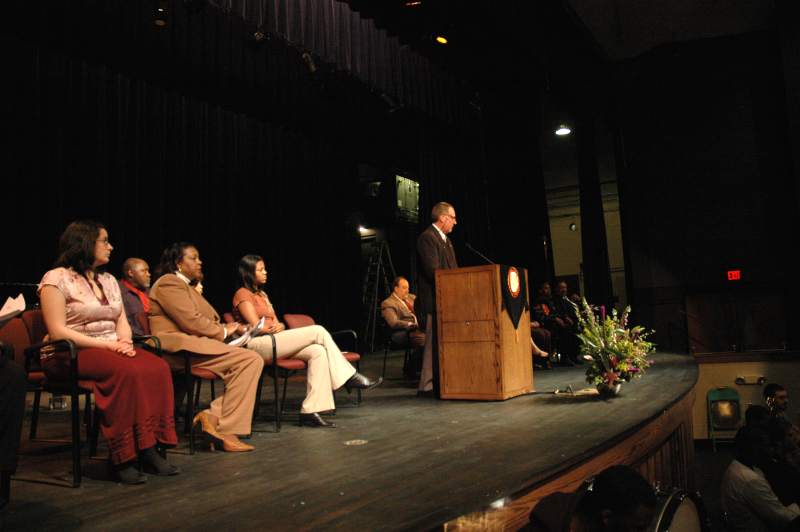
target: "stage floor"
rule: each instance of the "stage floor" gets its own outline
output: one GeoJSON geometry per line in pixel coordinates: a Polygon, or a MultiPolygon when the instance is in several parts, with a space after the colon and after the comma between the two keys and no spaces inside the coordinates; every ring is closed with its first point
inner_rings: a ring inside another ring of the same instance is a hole
{"type": "MultiPolygon", "coordinates": [[[[690,356],[659,354],[645,378],[625,384],[620,396],[610,401],[549,393],[570,386],[576,390],[586,387],[581,366],[535,372],[536,393],[502,402],[441,401],[417,398],[412,384],[391,377],[401,374],[402,352],[390,356],[387,383],[365,394],[361,407],[349,407],[347,394],[338,394],[337,429],[300,428],[289,416],[279,434],[272,433],[272,421],[257,421],[251,443],[257,447],[255,453],[211,453],[201,444],[197,454],[190,457],[185,439],[167,457],[183,471],[178,477],[151,477],[143,486],[123,486],[110,481],[104,459],[83,459],[85,476],[79,489],[69,488],[70,462],[68,447],[53,453],[52,444],[27,441],[27,420],[23,432],[23,454],[12,488],[12,501],[0,515],[1,530],[154,529],[242,530],[246,529],[275,530],[316,529],[411,530],[430,529],[456,517],[488,507],[494,501],[512,495],[591,454],[613,438],[661,412],[694,385],[698,372],[690,356]]],[[[42,413],[39,430],[41,438],[68,438],[68,412],[42,413]]],[[[300,381],[290,384],[288,408],[297,410],[305,385],[300,381]]],[[[382,353],[366,360],[361,370],[372,377],[381,371],[382,353]]],[[[265,387],[262,414],[270,410],[271,389],[265,387]]],[[[105,457],[102,436],[99,454],[105,457]]]]}

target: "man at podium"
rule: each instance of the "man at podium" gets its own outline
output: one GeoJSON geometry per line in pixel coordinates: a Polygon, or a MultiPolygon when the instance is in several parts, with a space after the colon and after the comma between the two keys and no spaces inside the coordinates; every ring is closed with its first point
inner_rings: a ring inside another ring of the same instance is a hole
{"type": "Polygon", "coordinates": [[[452,242],[447,236],[457,223],[456,214],[453,206],[445,202],[439,202],[433,206],[431,214],[432,224],[422,232],[417,241],[419,281],[418,300],[418,316],[424,320],[425,332],[425,342],[422,367],[417,396],[434,397],[434,373],[434,360],[438,353],[434,354],[437,340],[434,336],[436,330],[435,323],[435,269],[449,269],[458,267],[452,242]]]}

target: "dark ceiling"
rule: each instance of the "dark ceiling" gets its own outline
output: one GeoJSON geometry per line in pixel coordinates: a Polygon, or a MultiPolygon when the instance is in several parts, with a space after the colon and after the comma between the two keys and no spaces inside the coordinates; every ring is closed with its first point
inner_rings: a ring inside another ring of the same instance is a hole
{"type": "Polygon", "coordinates": [[[568,65],[571,70],[587,62],[623,60],[638,56],[661,44],[758,31],[774,26],[774,0],[497,0],[490,2],[466,2],[459,0],[347,0],[353,9],[399,37],[401,41],[484,87],[497,83],[525,79],[524,73],[544,69],[558,75],[558,65],[568,65]],[[432,38],[442,34],[450,40],[446,46],[436,44],[432,38]]]}

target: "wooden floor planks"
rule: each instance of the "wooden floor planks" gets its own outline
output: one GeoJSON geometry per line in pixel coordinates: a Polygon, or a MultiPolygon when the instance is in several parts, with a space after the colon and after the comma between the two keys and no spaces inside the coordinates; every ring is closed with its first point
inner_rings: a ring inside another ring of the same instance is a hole
{"type": "MultiPolygon", "coordinates": [[[[256,446],[256,452],[239,454],[209,453],[202,444],[196,456],[189,456],[184,439],[168,458],[183,470],[179,477],[151,478],[145,486],[124,487],[109,480],[104,460],[84,460],[85,477],[79,489],[66,488],[70,465],[68,449],[51,453],[49,444],[25,441],[17,477],[12,483],[12,502],[0,516],[3,530],[57,530],[210,529],[247,530],[351,529],[380,530],[428,529],[460,515],[485,508],[494,501],[518,491],[657,413],[694,384],[697,370],[689,356],[658,355],[657,362],[645,378],[625,385],[621,396],[611,401],[546,393],[570,385],[575,389],[586,387],[581,368],[562,368],[536,373],[537,393],[503,402],[440,401],[416,398],[413,384],[392,379],[379,388],[365,394],[361,407],[347,407],[347,394],[338,394],[337,429],[301,428],[287,420],[280,434],[271,433],[272,422],[259,421],[250,443],[256,446]],[[347,445],[354,440],[366,440],[364,445],[347,445]]],[[[42,438],[68,436],[67,413],[44,413],[40,425],[42,438]]],[[[289,408],[298,408],[304,389],[304,382],[290,383],[289,408]]],[[[381,358],[366,358],[365,373],[373,376],[380,368],[381,358]]],[[[390,358],[389,376],[400,374],[401,356],[390,358]]],[[[270,390],[265,390],[262,413],[269,411],[270,390]]]]}

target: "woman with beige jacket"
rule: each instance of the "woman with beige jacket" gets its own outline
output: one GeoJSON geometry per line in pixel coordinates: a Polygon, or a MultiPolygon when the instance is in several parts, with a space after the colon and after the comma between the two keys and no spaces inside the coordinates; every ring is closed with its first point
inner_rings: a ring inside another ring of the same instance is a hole
{"type": "Polygon", "coordinates": [[[202,430],[226,451],[232,452],[251,451],[253,447],[240,441],[238,436],[251,433],[252,417],[258,384],[264,363],[262,357],[254,351],[228,345],[223,341],[234,334],[244,332],[244,326],[238,323],[222,324],[218,314],[203,296],[189,284],[202,279],[202,262],[197,248],[191,244],[182,242],[173,244],[164,251],[157,271],[162,274],[151,288],[149,318],[151,333],[159,338],[163,349],[171,353],[164,356],[174,368],[183,368],[183,358],[175,355],[178,351],[191,351],[193,367],[204,368],[218,375],[225,382],[225,391],[212,402],[207,410],[200,412],[192,422],[202,424],[202,430]]]}

